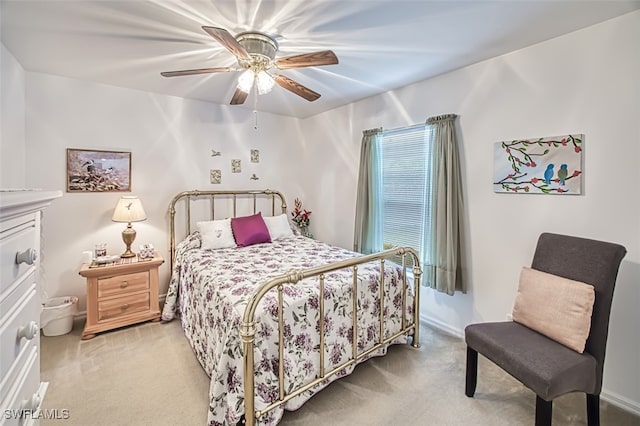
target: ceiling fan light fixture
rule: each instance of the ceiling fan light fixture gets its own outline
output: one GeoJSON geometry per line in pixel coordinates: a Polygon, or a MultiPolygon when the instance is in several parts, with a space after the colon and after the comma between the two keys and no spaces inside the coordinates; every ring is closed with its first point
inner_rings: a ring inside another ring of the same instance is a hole
{"type": "Polygon", "coordinates": [[[254,83],[256,76],[252,69],[248,69],[239,76],[238,81],[238,89],[246,93],[249,93],[254,83]]]}
{"type": "Polygon", "coordinates": [[[267,34],[255,31],[248,31],[237,34],[235,38],[241,46],[243,46],[248,53],[253,58],[260,57],[267,61],[272,61],[275,59],[276,53],[279,47],[277,41],[272,37],[267,34]]]}
{"type": "Polygon", "coordinates": [[[275,80],[268,73],[264,71],[260,71],[256,76],[255,82],[256,82],[257,87],[259,95],[265,94],[270,92],[274,86],[275,80]]]}
{"type": "Polygon", "coordinates": [[[235,37],[225,29],[206,25],[201,28],[237,58],[239,68],[226,67],[206,68],[165,72],[161,72],[162,76],[169,77],[228,72],[233,71],[241,71],[235,91],[230,101],[230,105],[239,105],[245,102],[251,90],[255,87],[256,94],[265,94],[270,92],[273,87],[277,85],[310,102],[317,100],[322,95],[277,72],[282,70],[338,64],[338,59],[334,52],[330,50],[319,51],[276,58],[279,46],[275,36],[255,31],[249,31],[237,34],[235,37]]]}

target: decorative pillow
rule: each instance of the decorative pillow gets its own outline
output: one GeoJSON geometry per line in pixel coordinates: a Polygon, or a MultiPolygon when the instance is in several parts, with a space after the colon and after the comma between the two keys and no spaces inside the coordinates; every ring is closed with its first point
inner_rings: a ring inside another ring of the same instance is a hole
{"type": "Polygon", "coordinates": [[[595,298],[594,286],[581,282],[572,280],[529,268],[523,266],[512,315],[513,320],[526,326],[578,352],[583,353],[590,329],[592,311],[595,298]]]}
{"type": "Polygon", "coordinates": [[[277,216],[268,216],[262,217],[267,227],[272,241],[280,239],[294,236],[293,232],[290,225],[286,214],[282,214],[277,216]]]}
{"type": "Polygon", "coordinates": [[[236,245],[232,231],[231,225],[231,221],[228,217],[227,219],[209,221],[197,222],[197,227],[201,235],[201,249],[215,249],[235,247],[236,245]]]}
{"type": "Polygon", "coordinates": [[[231,218],[231,225],[237,246],[242,247],[260,243],[271,242],[271,238],[267,227],[260,212],[250,216],[231,218]]]}

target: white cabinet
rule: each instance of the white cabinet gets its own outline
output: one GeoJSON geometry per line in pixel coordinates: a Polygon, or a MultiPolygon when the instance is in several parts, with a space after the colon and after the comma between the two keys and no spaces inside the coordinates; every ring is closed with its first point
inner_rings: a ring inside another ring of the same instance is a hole
{"type": "Polygon", "coordinates": [[[40,315],[42,308],[38,281],[40,252],[41,212],[54,199],[62,195],[60,191],[0,191],[0,425],[28,425],[36,423],[40,416],[39,411],[48,384],[40,382],[40,333],[39,329],[40,315]]]}

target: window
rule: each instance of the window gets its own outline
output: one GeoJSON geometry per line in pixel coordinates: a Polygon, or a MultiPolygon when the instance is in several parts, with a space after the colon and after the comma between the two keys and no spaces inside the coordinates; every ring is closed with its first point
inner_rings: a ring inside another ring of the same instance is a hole
{"type": "Polygon", "coordinates": [[[397,246],[409,246],[419,251],[425,273],[422,281],[427,286],[451,295],[458,291],[466,292],[461,272],[462,234],[462,185],[455,127],[455,113],[427,118],[426,124],[385,131],[378,128],[363,131],[354,232],[354,250],[366,254],[397,246]]]}
{"type": "Polygon", "coordinates": [[[380,165],[382,185],[382,240],[384,250],[397,246],[409,246],[418,250],[423,260],[429,258],[427,251],[430,245],[426,239],[430,236],[429,227],[431,220],[431,193],[430,189],[432,145],[432,126],[418,125],[404,128],[384,131],[379,141],[380,165]]]}

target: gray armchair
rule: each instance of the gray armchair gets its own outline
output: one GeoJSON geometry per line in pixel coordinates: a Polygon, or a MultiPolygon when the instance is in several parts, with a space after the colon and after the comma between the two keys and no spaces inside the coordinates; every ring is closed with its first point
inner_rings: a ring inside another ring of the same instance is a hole
{"type": "Polygon", "coordinates": [[[465,330],[465,338],[467,345],[466,385],[465,394],[472,398],[476,390],[478,353],[483,355],[521,382],[536,394],[535,425],[551,425],[553,399],[568,392],[582,392],[586,393],[587,417],[589,426],[599,425],[599,397],[601,390],[610,311],[615,283],[620,263],[627,251],[622,245],[556,234],[544,233],[539,238],[531,268],[573,280],[589,283],[595,287],[595,299],[591,321],[591,326],[584,353],[578,353],[521,324],[512,321],[474,324],[467,326],[465,330]]]}

